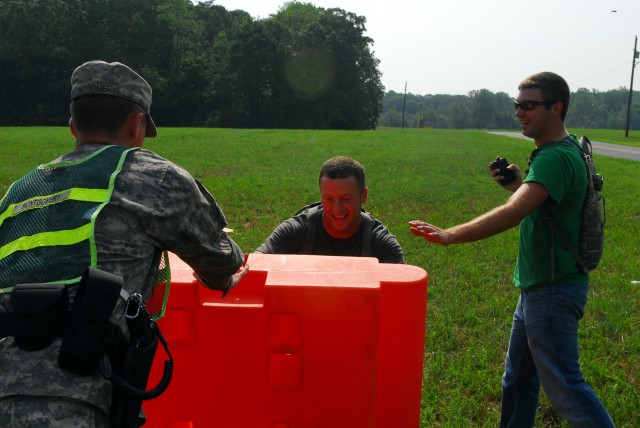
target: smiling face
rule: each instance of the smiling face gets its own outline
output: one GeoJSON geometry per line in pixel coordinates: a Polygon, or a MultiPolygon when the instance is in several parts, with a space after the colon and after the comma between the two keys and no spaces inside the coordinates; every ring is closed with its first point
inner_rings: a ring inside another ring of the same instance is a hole
{"type": "MultiPolygon", "coordinates": [[[[521,126],[523,135],[531,138],[535,141],[546,141],[550,139],[550,134],[554,132],[557,125],[560,122],[559,115],[562,109],[562,103],[558,102],[549,106],[543,105],[534,105],[531,109],[526,111],[522,108],[517,108],[515,114],[519,121],[521,126]]],[[[545,100],[541,90],[536,88],[521,89],[516,100],[517,104],[525,101],[532,101],[539,102],[552,100],[545,100]]]]}
{"type": "Polygon", "coordinates": [[[362,204],[366,202],[368,188],[360,189],[354,176],[333,179],[325,176],[320,179],[320,188],[321,200],[324,212],[322,217],[324,228],[329,235],[335,238],[345,239],[350,237],[356,233],[362,221],[360,213],[362,204]]]}
{"type": "Polygon", "coordinates": [[[524,135],[534,139],[535,144],[539,147],[547,142],[560,140],[568,135],[564,122],[570,103],[570,90],[568,85],[562,77],[552,72],[540,72],[527,77],[518,86],[519,93],[516,102],[516,115],[520,123],[524,135]]]}

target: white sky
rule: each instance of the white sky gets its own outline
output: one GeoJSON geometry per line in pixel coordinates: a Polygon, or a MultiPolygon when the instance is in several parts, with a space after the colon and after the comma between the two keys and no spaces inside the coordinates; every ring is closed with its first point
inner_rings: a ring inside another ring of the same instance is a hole
{"type": "MultiPolygon", "coordinates": [[[[306,2],[326,9],[336,7],[366,17],[367,37],[372,38],[374,55],[381,61],[382,82],[386,91],[404,92],[406,82],[408,92],[416,94],[468,94],[470,90],[487,89],[493,92],[505,92],[512,96],[517,94],[517,85],[525,76],[541,71],[552,71],[564,76],[573,92],[581,87],[605,91],[630,86],[634,37],[640,34],[640,0],[396,0],[310,0],[306,2]]],[[[215,4],[223,6],[228,10],[244,10],[255,18],[266,18],[277,12],[286,0],[214,0],[215,4]]],[[[634,79],[634,90],[640,90],[637,75],[634,79]]],[[[640,75],[640,66],[635,73],[640,75]]]]}

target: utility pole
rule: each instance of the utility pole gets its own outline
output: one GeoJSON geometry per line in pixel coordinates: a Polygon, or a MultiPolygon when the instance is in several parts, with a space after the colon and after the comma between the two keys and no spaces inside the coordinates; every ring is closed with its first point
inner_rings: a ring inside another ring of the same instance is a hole
{"type": "Polygon", "coordinates": [[[405,86],[403,103],[402,122],[402,129],[404,129],[405,117],[406,96],[407,84],[407,82],[405,82],[405,86]]]}
{"type": "Polygon", "coordinates": [[[639,58],[639,54],[637,50],[637,36],[636,34],[635,39],[633,55],[632,63],[631,78],[629,93],[627,111],[626,125],[625,132],[625,138],[628,138],[628,134],[630,121],[631,105],[633,89],[634,71],[636,63],[636,59],[639,58]]]}

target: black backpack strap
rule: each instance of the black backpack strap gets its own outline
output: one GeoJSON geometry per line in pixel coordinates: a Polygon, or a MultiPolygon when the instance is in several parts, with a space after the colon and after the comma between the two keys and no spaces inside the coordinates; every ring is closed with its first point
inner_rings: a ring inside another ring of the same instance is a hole
{"type": "Polygon", "coordinates": [[[589,141],[587,137],[582,136],[577,144],[573,139],[563,139],[562,141],[575,147],[579,150],[581,156],[590,155],[592,151],[590,139],[589,141]]]}
{"type": "Polygon", "coordinates": [[[362,241],[361,256],[366,257],[372,256],[372,249],[373,227],[373,219],[370,214],[366,212],[362,212],[361,214],[363,221],[363,234],[362,241]]]}
{"type": "Polygon", "coordinates": [[[321,203],[315,203],[303,208],[303,210],[306,209],[307,223],[307,232],[303,246],[300,254],[311,254],[315,242],[316,232],[316,227],[320,211],[322,207],[321,203]]]}
{"type": "Polygon", "coordinates": [[[312,208],[321,207],[322,205],[323,204],[319,201],[317,202],[316,202],[306,205],[297,211],[294,215],[295,216],[304,213],[308,213],[312,208]]]}
{"type": "Polygon", "coordinates": [[[541,206],[540,211],[543,219],[546,223],[550,231],[551,239],[550,249],[552,273],[552,282],[555,275],[555,262],[554,245],[555,237],[557,236],[561,243],[574,258],[584,272],[589,271],[585,267],[583,260],[578,250],[571,243],[559,226],[546,207],[541,206]]]}

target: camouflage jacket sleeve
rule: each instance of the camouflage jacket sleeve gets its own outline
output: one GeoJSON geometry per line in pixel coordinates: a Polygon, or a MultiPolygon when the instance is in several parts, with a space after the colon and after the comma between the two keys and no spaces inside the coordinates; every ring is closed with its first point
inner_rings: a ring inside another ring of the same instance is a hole
{"type": "Polygon", "coordinates": [[[146,231],[148,237],[154,240],[157,246],[174,253],[191,266],[208,287],[224,291],[228,286],[231,277],[243,263],[243,254],[241,249],[223,230],[227,223],[223,213],[212,196],[204,187],[201,182],[193,177],[186,171],[173,163],[167,162],[164,174],[154,190],[155,195],[150,199],[151,209],[155,215],[149,216],[146,231]]]}

